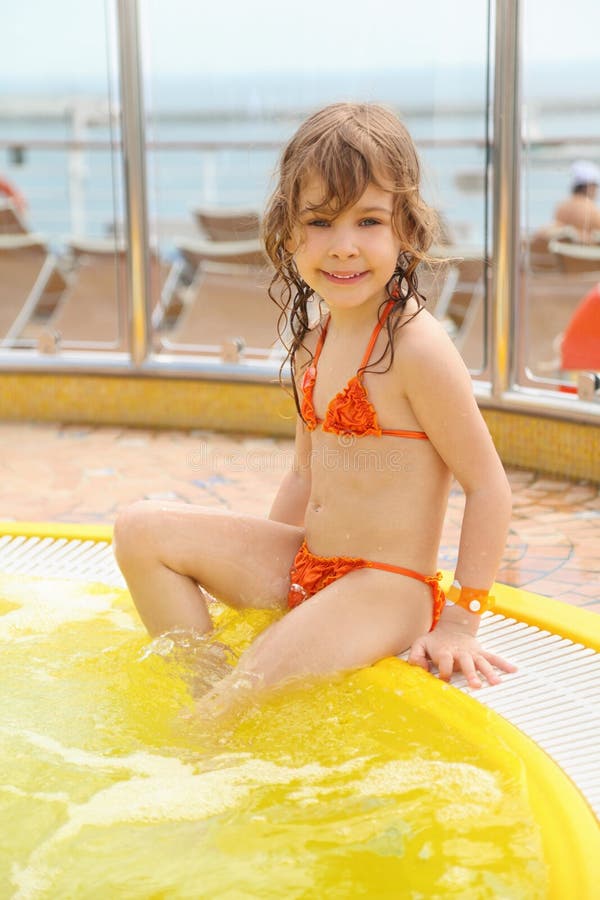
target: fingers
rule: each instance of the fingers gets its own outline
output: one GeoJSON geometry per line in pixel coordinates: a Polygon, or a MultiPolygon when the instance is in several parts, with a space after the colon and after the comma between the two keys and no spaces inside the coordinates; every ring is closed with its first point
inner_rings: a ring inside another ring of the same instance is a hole
{"type": "Polygon", "coordinates": [[[467,680],[470,687],[477,689],[482,686],[481,681],[477,675],[477,670],[491,686],[501,683],[501,679],[494,667],[499,668],[503,671],[508,672],[513,672],[517,671],[517,667],[501,658],[489,653],[471,654],[462,654],[459,660],[460,668],[467,680]]]}
{"type": "Polygon", "coordinates": [[[485,652],[485,659],[494,666],[506,672],[514,672],[518,671],[518,667],[499,656],[488,652],[485,652]]]}
{"type": "Polygon", "coordinates": [[[485,678],[490,685],[499,684],[501,680],[500,676],[495,671],[493,667],[484,655],[481,655],[475,658],[475,663],[479,671],[485,678]]]}
{"type": "Polygon", "coordinates": [[[439,653],[437,664],[438,665],[439,677],[443,680],[449,682],[454,670],[454,654],[449,650],[441,650],[439,653]]]}
{"type": "Polygon", "coordinates": [[[517,667],[497,655],[483,651],[477,644],[465,647],[448,645],[439,647],[439,643],[428,647],[427,638],[420,638],[412,645],[408,661],[412,665],[419,666],[427,671],[431,670],[431,663],[436,664],[440,679],[449,682],[454,671],[462,672],[470,688],[479,690],[483,685],[482,677],[490,685],[497,685],[502,681],[496,669],[509,673],[516,672],[517,667]]]}
{"type": "Polygon", "coordinates": [[[470,651],[464,651],[453,654],[449,651],[440,653],[438,665],[439,675],[444,681],[449,681],[454,670],[461,671],[471,688],[478,689],[482,687],[482,681],[477,672],[486,680],[489,685],[496,685],[501,683],[501,679],[494,666],[506,672],[516,672],[517,668],[503,659],[492,654],[484,653],[474,653],[470,651]]]}
{"type": "MultiPolygon", "coordinates": [[[[475,658],[469,653],[461,653],[458,659],[461,670],[471,688],[477,689],[481,688],[482,684],[476,672],[475,658]]],[[[484,675],[480,662],[477,667],[484,675]]]]}
{"type": "Polygon", "coordinates": [[[430,664],[423,640],[417,640],[412,646],[409,654],[408,663],[412,665],[418,666],[430,672],[430,664]]]}

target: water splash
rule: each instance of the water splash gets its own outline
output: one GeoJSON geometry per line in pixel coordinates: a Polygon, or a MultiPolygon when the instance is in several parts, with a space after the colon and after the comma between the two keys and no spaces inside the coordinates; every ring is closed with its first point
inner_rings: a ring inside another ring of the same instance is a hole
{"type": "Polygon", "coordinates": [[[201,697],[230,674],[238,658],[232,648],[218,640],[218,631],[207,634],[191,629],[173,629],[153,639],[142,651],[138,662],[143,663],[153,657],[158,657],[164,661],[170,669],[170,675],[183,680],[194,698],[201,697]]]}

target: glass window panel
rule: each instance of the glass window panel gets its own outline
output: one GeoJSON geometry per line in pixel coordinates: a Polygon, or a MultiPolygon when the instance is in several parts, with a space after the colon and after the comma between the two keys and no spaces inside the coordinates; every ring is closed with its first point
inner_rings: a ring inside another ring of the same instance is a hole
{"type": "Polygon", "coordinates": [[[522,252],[519,360],[522,381],[573,393],[579,368],[600,370],[600,331],[592,332],[600,299],[593,294],[600,279],[600,208],[594,183],[600,180],[600,63],[597,46],[600,23],[600,6],[593,0],[574,0],[567,7],[556,0],[528,0],[524,5],[523,63],[522,252]]]}
{"type": "Polygon", "coordinates": [[[195,6],[181,0],[151,0],[146,4],[149,204],[150,228],[157,254],[170,269],[153,319],[158,352],[208,354],[229,360],[277,358],[281,351],[276,334],[277,311],[265,293],[270,276],[261,259],[255,227],[273,183],[272,178],[281,147],[308,113],[329,102],[346,99],[380,101],[395,108],[411,130],[423,161],[425,198],[441,212],[445,236],[435,247],[433,255],[448,262],[420,275],[430,309],[444,321],[471,368],[484,371],[486,363],[484,336],[491,213],[489,209],[487,120],[488,23],[486,2],[463,0],[451,5],[426,0],[407,16],[383,0],[373,0],[367,17],[359,0],[338,0],[325,4],[309,0],[294,10],[293,27],[275,0],[259,0],[251,5],[235,2],[195,6]]]}
{"type": "Polygon", "coordinates": [[[127,349],[125,255],[122,239],[123,191],[118,143],[120,139],[116,79],[113,3],[108,0],[92,0],[84,5],[74,0],[26,0],[12,6],[2,23],[3,65],[12,78],[0,88],[0,339],[3,349],[38,348],[45,352],[65,352],[77,348],[127,349]]]}

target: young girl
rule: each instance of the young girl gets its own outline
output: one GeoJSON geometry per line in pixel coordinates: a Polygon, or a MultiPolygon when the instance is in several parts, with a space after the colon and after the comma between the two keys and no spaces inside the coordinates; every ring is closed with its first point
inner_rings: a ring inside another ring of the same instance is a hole
{"type": "Polygon", "coordinates": [[[235,607],[277,607],[287,611],[243,655],[228,684],[271,685],[288,678],[356,669],[411,648],[410,662],[428,669],[433,662],[444,680],[460,669],[472,687],[499,681],[494,666],[509,672],[514,667],[481,648],[475,636],[503,550],[511,508],[509,484],[474,399],[469,374],[442,326],[424,309],[415,274],[434,237],[435,216],[420,197],[418,156],[406,129],[390,111],[378,105],[339,103],[315,113],[299,129],[283,153],[279,183],[266,212],[264,230],[266,248],[275,270],[273,286],[282,287],[288,332],[293,335],[289,351],[298,416],[293,470],[285,475],[267,519],[168,502],[142,502],[121,513],[115,527],[115,552],[140,614],[151,635],[181,628],[207,632],[212,628],[204,591],[235,607]],[[452,474],[465,489],[466,502],[452,603],[445,602],[436,573],[436,561],[452,474]],[[316,295],[326,303],[327,313],[314,328],[309,325],[309,301],[316,295]]]}

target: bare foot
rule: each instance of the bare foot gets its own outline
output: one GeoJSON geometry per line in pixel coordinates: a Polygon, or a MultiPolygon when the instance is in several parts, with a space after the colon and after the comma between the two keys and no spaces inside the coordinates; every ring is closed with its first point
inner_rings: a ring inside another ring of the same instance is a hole
{"type": "Polygon", "coordinates": [[[256,674],[245,672],[240,672],[236,670],[217,683],[194,704],[191,713],[192,718],[213,719],[220,718],[228,714],[243,710],[256,704],[262,686],[262,677],[256,674]]]}

